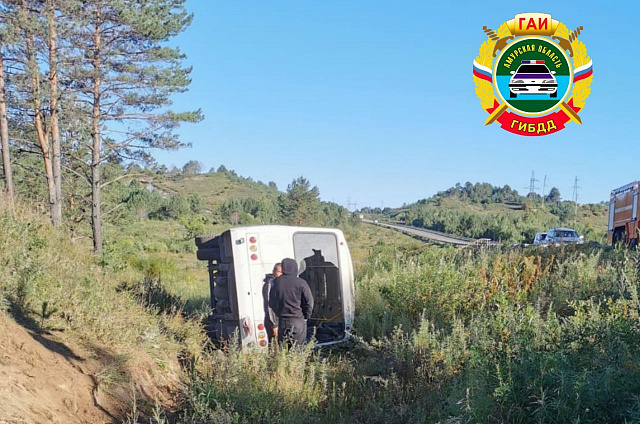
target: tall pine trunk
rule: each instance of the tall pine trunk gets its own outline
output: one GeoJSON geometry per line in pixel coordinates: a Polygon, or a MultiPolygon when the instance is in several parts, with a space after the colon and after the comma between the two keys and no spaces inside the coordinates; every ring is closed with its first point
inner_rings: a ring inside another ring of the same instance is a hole
{"type": "Polygon", "coordinates": [[[50,97],[50,125],[52,149],[52,173],[55,193],[52,208],[52,220],[55,226],[62,224],[62,187],[61,164],[61,144],[59,124],[58,105],[58,94],[57,51],[57,30],[55,20],[54,0],[48,0],[47,17],[48,24],[49,52],[49,75],[50,97]]]}
{"type": "Polygon", "coordinates": [[[28,8],[26,0],[22,0],[21,4],[22,8],[22,15],[23,19],[27,61],[31,87],[32,103],[34,115],[36,133],[39,145],[42,152],[48,192],[50,212],[52,221],[55,225],[61,224],[55,221],[54,206],[56,202],[55,197],[56,192],[53,173],[50,146],[48,140],[48,135],[45,131],[44,126],[44,119],[42,115],[40,92],[40,75],[35,46],[35,39],[33,34],[28,27],[29,19],[28,8]]]}
{"type": "Polygon", "coordinates": [[[0,142],[2,153],[2,159],[6,193],[11,206],[13,208],[14,198],[14,194],[13,181],[10,158],[8,129],[7,108],[5,92],[5,82],[2,51],[0,53],[0,142]]]}
{"type": "Polygon", "coordinates": [[[92,63],[93,69],[93,91],[92,127],[91,131],[92,141],[91,179],[92,191],[92,226],[94,249],[94,253],[101,253],[103,248],[102,236],[101,197],[100,167],[101,153],[101,135],[100,131],[101,121],[100,92],[102,79],[101,74],[101,28],[102,22],[100,6],[97,6],[95,19],[94,46],[92,63]]]}

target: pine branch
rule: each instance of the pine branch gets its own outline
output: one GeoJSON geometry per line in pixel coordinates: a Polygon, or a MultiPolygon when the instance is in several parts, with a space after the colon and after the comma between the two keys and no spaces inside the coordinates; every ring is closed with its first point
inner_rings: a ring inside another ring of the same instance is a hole
{"type": "Polygon", "coordinates": [[[140,173],[134,173],[130,174],[124,174],[107,182],[103,184],[99,187],[104,188],[116,182],[125,178],[139,176],[143,176],[146,174],[140,173]]]}

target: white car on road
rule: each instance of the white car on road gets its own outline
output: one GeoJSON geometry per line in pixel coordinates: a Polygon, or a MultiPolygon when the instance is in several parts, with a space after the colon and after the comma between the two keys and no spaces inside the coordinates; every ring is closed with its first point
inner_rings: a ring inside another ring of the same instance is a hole
{"type": "Polygon", "coordinates": [[[554,228],[548,231],[546,241],[547,244],[559,244],[563,243],[582,244],[584,243],[584,236],[579,236],[576,230],[569,228],[554,228]]]}

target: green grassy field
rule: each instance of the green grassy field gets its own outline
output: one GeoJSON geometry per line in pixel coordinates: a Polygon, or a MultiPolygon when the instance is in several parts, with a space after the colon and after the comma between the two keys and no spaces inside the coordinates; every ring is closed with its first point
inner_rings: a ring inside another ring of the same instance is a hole
{"type": "Polygon", "coordinates": [[[179,422],[298,423],[555,423],[559,422],[610,423],[640,422],[640,355],[638,256],[608,249],[595,249],[588,246],[485,252],[427,246],[398,248],[387,240],[373,247],[367,259],[357,267],[357,311],[354,340],[347,345],[313,352],[310,347],[267,354],[229,349],[224,355],[216,352],[193,364],[191,388],[181,409],[179,422]]]}
{"type": "MultiPolygon", "coordinates": [[[[310,347],[268,354],[233,350],[206,352],[192,359],[186,373],[190,382],[177,416],[178,423],[222,422],[255,423],[405,423],[514,422],[525,423],[556,422],[621,423],[640,422],[640,370],[635,364],[639,362],[640,332],[637,322],[640,316],[638,254],[588,246],[480,252],[428,245],[391,230],[362,224],[344,228],[357,271],[355,338],[344,346],[316,351],[310,347]]],[[[181,227],[142,221],[137,232],[125,231],[143,244],[163,243],[167,248],[150,247],[130,261],[138,271],[158,277],[169,294],[178,297],[191,313],[204,313],[201,303],[209,297],[205,266],[197,262],[192,252],[173,252],[169,246],[181,235],[181,227]]]]}
{"type": "MultiPolygon", "coordinates": [[[[230,346],[224,352],[207,348],[200,321],[208,313],[209,291],[206,265],[196,260],[192,234],[185,220],[131,217],[105,224],[105,253],[98,257],[91,256],[87,238],[72,242],[64,231],[53,230],[44,219],[23,206],[15,215],[2,206],[0,217],[0,306],[37,330],[58,329],[66,340],[126,359],[105,365],[104,375],[118,375],[117,384],[108,378],[103,384],[123,387],[136,381],[135,368],[145,369],[159,378],[179,379],[176,364],[180,357],[182,386],[173,393],[177,402],[171,407],[161,401],[154,407],[152,398],[138,409],[150,422],[195,424],[207,422],[240,423],[541,423],[570,422],[593,423],[640,423],[640,299],[640,259],[637,254],[592,245],[483,251],[428,245],[389,229],[355,222],[343,225],[356,270],[356,316],[352,341],[334,348],[315,350],[310,347],[266,354],[255,351],[241,352],[230,346]],[[157,367],[138,361],[141,356],[150,357],[157,367]]],[[[544,211],[525,210],[513,204],[481,205],[443,199],[441,206],[481,215],[510,214],[523,217],[544,211]]],[[[204,176],[181,180],[191,188],[174,188],[204,195],[196,183],[225,184],[223,179],[204,176]]],[[[602,208],[583,208],[580,219],[602,230],[602,208]]],[[[207,220],[202,230],[216,235],[231,225],[207,220]]],[[[255,197],[261,189],[258,184],[242,180],[255,197]]],[[[219,191],[204,203],[215,208],[219,191]]]]}
{"type": "Polygon", "coordinates": [[[157,188],[169,194],[179,193],[185,196],[196,194],[202,197],[206,208],[210,210],[214,210],[226,200],[252,198],[256,199],[277,197],[280,193],[277,189],[252,181],[235,177],[229,174],[216,172],[214,173],[186,176],[154,178],[153,183],[157,188]]]}

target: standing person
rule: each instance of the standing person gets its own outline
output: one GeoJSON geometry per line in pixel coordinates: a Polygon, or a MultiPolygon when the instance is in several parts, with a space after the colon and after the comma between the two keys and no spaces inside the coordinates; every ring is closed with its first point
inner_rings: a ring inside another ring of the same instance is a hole
{"type": "Polygon", "coordinates": [[[273,285],[273,281],[282,275],[281,263],[276,263],[271,274],[267,274],[264,280],[264,284],[262,289],[263,299],[263,306],[265,315],[264,320],[264,324],[267,332],[269,343],[272,343],[272,339],[277,339],[278,335],[278,317],[269,305],[269,299],[271,288],[273,285]]]}
{"type": "Polygon", "coordinates": [[[295,343],[302,344],[306,340],[307,327],[306,320],[310,318],[313,310],[314,302],[310,288],[306,281],[298,277],[298,265],[294,259],[287,258],[282,260],[282,275],[274,281],[269,298],[269,304],[278,317],[278,342],[286,341],[290,346],[295,343]]]}

